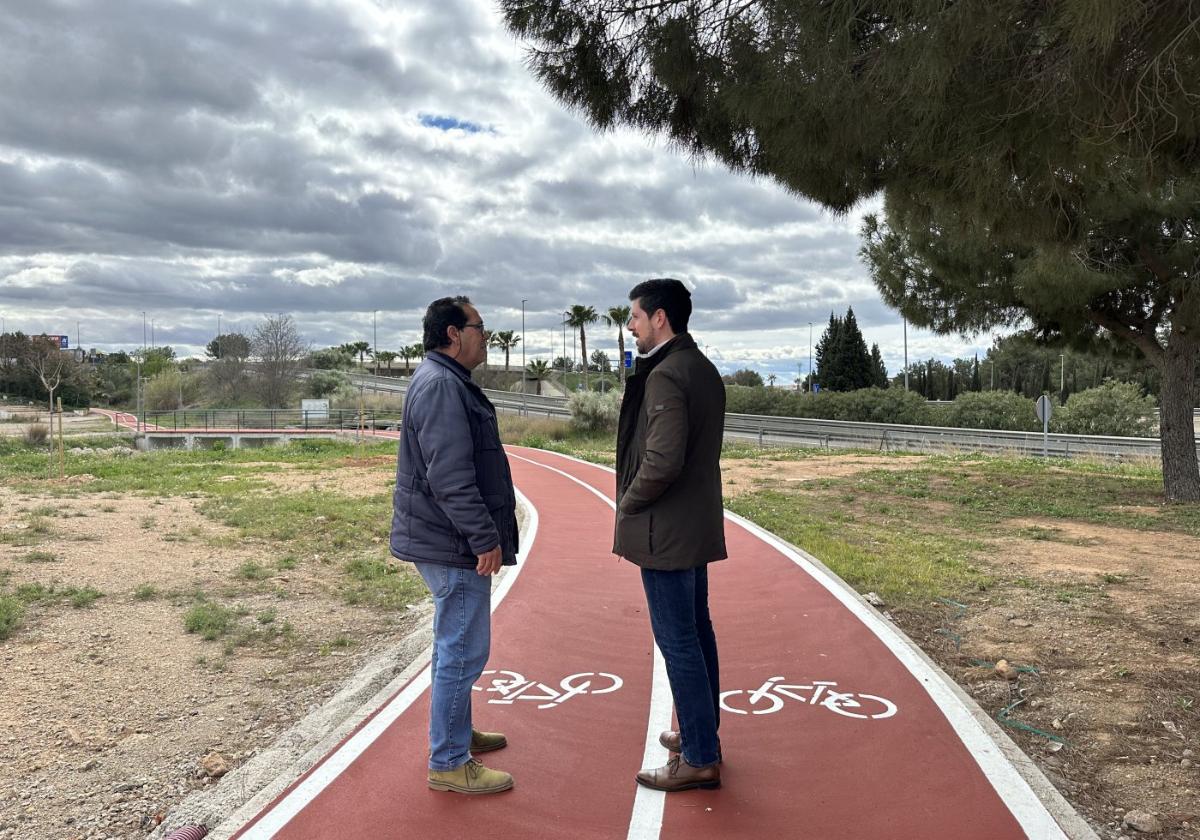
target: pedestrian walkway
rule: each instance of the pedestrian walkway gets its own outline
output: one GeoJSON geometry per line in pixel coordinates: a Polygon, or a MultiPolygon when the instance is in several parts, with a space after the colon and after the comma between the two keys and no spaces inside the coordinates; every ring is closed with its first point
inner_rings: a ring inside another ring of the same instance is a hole
{"type": "Polygon", "coordinates": [[[508,571],[493,595],[493,654],[473,696],[477,727],[506,732],[511,746],[485,756],[487,764],[513,772],[516,784],[509,793],[476,798],[430,791],[425,784],[429,671],[424,669],[301,779],[232,836],[246,840],[354,840],[385,837],[430,838],[479,835],[491,838],[852,838],[992,840],[1094,836],[1036,772],[1022,776],[953,685],[883,619],[816,563],[750,523],[730,515],[726,529],[730,558],[710,567],[712,611],[721,649],[723,788],[668,795],[638,787],[632,778],[639,768],[666,762],[656,734],[671,725],[671,706],[665,671],[652,641],[637,569],[611,555],[614,477],[607,469],[544,451],[509,447],[514,479],[533,515],[518,566],[508,571]]]}

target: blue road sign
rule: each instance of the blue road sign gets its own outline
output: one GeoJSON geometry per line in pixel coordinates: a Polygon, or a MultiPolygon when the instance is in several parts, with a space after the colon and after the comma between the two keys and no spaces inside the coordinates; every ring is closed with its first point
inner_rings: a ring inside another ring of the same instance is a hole
{"type": "Polygon", "coordinates": [[[625,350],[624,353],[624,367],[629,368],[633,367],[633,354],[631,350],[625,350]]]}

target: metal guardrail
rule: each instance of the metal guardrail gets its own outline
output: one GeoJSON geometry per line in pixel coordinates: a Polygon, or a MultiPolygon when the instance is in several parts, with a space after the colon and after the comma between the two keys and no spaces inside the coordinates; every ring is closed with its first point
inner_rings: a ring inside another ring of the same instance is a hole
{"type": "MultiPolygon", "coordinates": [[[[968,451],[1041,456],[1043,449],[1043,433],[997,430],[918,426],[740,414],[728,413],[725,422],[726,437],[737,439],[753,439],[760,444],[875,449],[886,451],[968,451]]],[[[1125,458],[1132,457],[1160,458],[1161,446],[1159,439],[1060,434],[1046,435],[1045,450],[1049,457],[1097,456],[1125,458]]],[[[566,398],[529,395],[502,391],[484,390],[498,410],[534,415],[566,418],[570,416],[566,398]]],[[[394,378],[361,376],[364,386],[402,393],[407,387],[407,379],[398,384],[394,378]]]]}

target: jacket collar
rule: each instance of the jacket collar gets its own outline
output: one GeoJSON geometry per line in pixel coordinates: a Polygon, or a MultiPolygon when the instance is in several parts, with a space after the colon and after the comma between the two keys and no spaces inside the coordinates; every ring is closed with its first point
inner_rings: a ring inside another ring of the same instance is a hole
{"type": "Polygon", "coordinates": [[[689,332],[683,332],[675,336],[664,344],[651,356],[637,358],[637,363],[634,375],[646,375],[664,359],[671,354],[685,350],[696,348],[696,344],[689,332]]]}
{"type": "Polygon", "coordinates": [[[428,352],[425,358],[451,371],[467,382],[472,382],[470,371],[458,362],[447,355],[436,350],[428,352]]]}

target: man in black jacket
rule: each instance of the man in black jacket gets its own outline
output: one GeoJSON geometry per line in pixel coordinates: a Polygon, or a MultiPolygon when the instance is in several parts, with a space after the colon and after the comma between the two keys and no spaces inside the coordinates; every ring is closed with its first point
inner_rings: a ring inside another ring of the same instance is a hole
{"type": "Polygon", "coordinates": [[[504,565],[514,565],[518,546],[515,497],[509,465],[501,444],[494,407],[470,377],[470,371],[486,360],[487,336],[483,321],[466,297],[438,299],[428,306],[424,319],[424,347],[429,353],[416,370],[405,396],[390,545],[394,557],[414,563],[431,591],[435,604],[430,721],[429,788],[471,794],[486,794],[511,789],[513,782],[510,774],[485,767],[471,755],[507,746],[504,735],[477,731],[472,726],[471,689],[486,664],[490,649],[490,577],[504,565]]]}
{"type": "Polygon", "coordinates": [[[720,787],[719,680],[717,643],[709,614],[707,563],[726,558],[720,466],[726,391],[718,372],[697,347],[687,328],[692,308],[690,294],[678,279],[655,279],[640,284],[631,291],[630,331],[635,339],[639,356],[634,374],[627,381],[619,421],[617,444],[617,500],[614,553],[640,566],[654,637],[664,657],[680,729],[661,733],[660,743],[677,754],[662,768],[642,770],[637,776],[639,784],[665,791],[720,787]]]}

